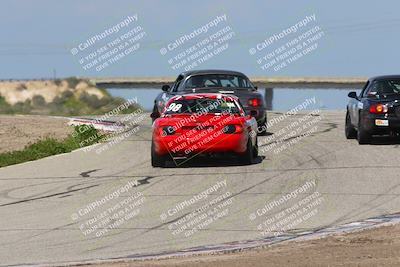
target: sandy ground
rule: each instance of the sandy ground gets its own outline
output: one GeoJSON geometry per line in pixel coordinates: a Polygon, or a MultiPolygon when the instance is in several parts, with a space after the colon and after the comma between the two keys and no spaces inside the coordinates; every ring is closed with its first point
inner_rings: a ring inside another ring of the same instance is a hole
{"type": "Polygon", "coordinates": [[[11,151],[20,150],[29,144],[49,136],[59,139],[65,138],[74,129],[67,125],[68,120],[67,119],[44,116],[26,115],[0,115],[0,153],[11,151]]]}
{"type": "Polygon", "coordinates": [[[185,266],[190,267],[240,267],[249,266],[253,267],[276,266],[400,266],[400,225],[382,227],[355,233],[337,235],[315,240],[302,241],[298,242],[292,241],[272,246],[267,248],[251,250],[243,252],[221,255],[214,255],[200,256],[162,260],[135,262],[107,263],[103,264],[81,265],[80,266],[102,267],[106,266],[119,267],[150,267],[154,266],[161,267],[185,266]]]}

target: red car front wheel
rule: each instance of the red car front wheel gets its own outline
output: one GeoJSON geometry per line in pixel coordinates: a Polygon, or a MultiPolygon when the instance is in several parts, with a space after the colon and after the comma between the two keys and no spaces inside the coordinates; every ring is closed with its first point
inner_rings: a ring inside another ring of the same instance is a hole
{"type": "Polygon", "coordinates": [[[151,163],[153,167],[164,167],[166,162],[167,157],[158,155],[157,154],[155,151],[154,144],[152,140],[151,149],[151,163]]]}

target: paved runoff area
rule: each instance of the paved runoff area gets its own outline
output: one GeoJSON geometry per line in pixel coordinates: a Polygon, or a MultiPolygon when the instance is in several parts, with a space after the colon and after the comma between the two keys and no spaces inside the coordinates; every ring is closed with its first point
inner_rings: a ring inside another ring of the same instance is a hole
{"type": "Polygon", "coordinates": [[[398,141],[387,138],[376,138],[371,145],[358,145],[357,140],[346,140],[344,136],[344,123],[345,113],[341,111],[322,111],[309,114],[305,112],[298,114],[268,113],[269,120],[274,121],[268,130],[268,135],[259,137],[259,156],[252,165],[242,166],[233,158],[196,158],[189,163],[171,162],[167,168],[152,168],[150,164],[151,123],[148,118],[139,122],[138,126],[110,143],[0,169],[0,266],[14,265],[59,264],[107,259],[133,258],[185,251],[199,251],[215,248],[223,250],[234,244],[244,244],[248,241],[294,236],[298,233],[318,231],[325,228],[387,214],[398,212],[400,191],[398,141]]]}

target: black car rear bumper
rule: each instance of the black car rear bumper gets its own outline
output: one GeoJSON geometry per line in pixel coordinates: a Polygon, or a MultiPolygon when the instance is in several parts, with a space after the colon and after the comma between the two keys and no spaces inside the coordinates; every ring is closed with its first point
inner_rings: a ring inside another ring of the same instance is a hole
{"type": "Polygon", "coordinates": [[[266,110],[264,108],[260,108],[244,107],[244,109],[247,115],[250,115],[252,111],[255,111],[256,113],[255,119],[257,120],[258,125],[261,125],[266,123],[267,119],[266,110]]]}
{"type": "Polygon", "coordinates": [[[369,114],[365,114],[362,118],[363,128],[367,131],[372,134],[386,134],[392,132],[399,132],[400,134],[400,117],[391,114],[383,115],[372,114],[368,113],[369,114]]]}

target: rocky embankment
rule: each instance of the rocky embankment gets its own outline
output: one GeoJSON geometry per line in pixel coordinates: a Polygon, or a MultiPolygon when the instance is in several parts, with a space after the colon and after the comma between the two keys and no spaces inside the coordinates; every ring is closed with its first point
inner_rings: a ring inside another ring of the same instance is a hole
{"type": "MultiPolygon", "coordinates": [[[[0,113],[7,114],[30,114],[53,115],[78,115],[101,114],[108,111],[124,102],[123,99],[111,97],[106,90],[98,88],[86,80],[78,79],[73,77],[60,80],[30,81],[8,81],[0,82],[0,113]]],[[[138,107],[133,107],[130,109],[135,109],[138,107]]]]}

